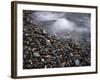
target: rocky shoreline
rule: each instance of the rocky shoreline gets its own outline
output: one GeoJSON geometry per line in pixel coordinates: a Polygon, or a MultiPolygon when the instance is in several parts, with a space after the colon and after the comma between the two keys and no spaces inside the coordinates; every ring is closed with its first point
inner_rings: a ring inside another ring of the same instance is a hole
{"type": "Polygon", "coordinates": [[[90,50],[91,51],[90,45],[86,39],[82,40],[81,40],[78,42],[76,42],[72,39],[71,38],[67,39],[61,39],[63,40],[58,39],[55,35],[50,35],[47,30],[43,28],[40,26],[38,26],[31,21],[31,11],[29,12],[24,13],[23,20],[24,24],[23,22],[23,69],[31,69],[48,68],[54,68],[67,67],[71,67],[86,66],[90,66],[91,64],[91,57],[90,52],[91,54],[90,50]]]}

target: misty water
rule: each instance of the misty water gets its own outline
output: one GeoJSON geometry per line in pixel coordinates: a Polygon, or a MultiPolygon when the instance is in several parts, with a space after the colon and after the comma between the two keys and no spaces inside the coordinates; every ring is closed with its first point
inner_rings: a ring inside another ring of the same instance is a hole
{"type": "Polygon", "coordinates": [[[76,13],[64,12],[60,12],[44,11],[34,11],[32,14],[34,23],[39,26],[41,26],[47,30],[50,34],[50,35],[54,35],[58,38],[60,39],[67,38],[72,38],[72,39],[77,41],[78,40],[85,38],[88,40],[86,41],[90,41],[90,31],[91,27],[90,29],[91,14],[85,13],[76,13]]]}

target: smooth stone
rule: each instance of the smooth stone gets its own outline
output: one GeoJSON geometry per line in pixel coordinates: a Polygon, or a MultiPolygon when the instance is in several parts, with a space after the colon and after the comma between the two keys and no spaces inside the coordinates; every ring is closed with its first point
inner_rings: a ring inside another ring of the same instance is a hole
{"type": "Polygon", "coordinates": [[[47,33],[45,29],[44,28],[43,32],[45,35],[47,33]]]}
{"type": "Polygon", "coordinates": [[[38,52],[34,52],[33,55],[35,57],[40,57],[40,54],[38,52]]]}
{"type": "Polygon", "coordinates": [[[65,66],[66,62],[64,62],[60,65],[63,67],[65,66]]]}
{"type": "Polygon", "coordinates": [[[40,60],[44,62],[46,60],[42,59],[40,60]]]}
{"type": "Polygon", "coordinates": [[[28,60],[29,63],[32,64],[32,60],[28,60]]]}
{"type": "Polygon", "coordinates": [[[33,51],[37,48],[33,48],[32,51],[33,51]]]}
{"type": "Polygon", "coordinates": [[[24,54],[23,58],[24,57],[25,60],[27,56],[24,54]]]}
{"type": "Polygon", "coordinates": [[[79,65],[80,63],[79,59],[76,59],[75,62],[76,65],[79,65]]]}
{"type": "Polygon", "coordinates": [[[25,36],[26,36],[30,35],[26,33],[25,36]]]}
{"type": "Polygon", "coordinates": [[[71,56],[73,56],[73,53],[71,53],[71,56]]]}
{"type": "Polygon", "coordinates": [[[47,65],[45,65],[44,68],[47,68],[47,65]]]}
{"type": "Polygon", "coordinates": [[[49,46],[50,43],[51,46],[51,44],[50,40],[46,40],[46,42],[49,46]]]}
{"type": "Polygon", "coordinates": [[[45,58],[51,58],[51,56],[50,55],[46,55],[45,58]]]}

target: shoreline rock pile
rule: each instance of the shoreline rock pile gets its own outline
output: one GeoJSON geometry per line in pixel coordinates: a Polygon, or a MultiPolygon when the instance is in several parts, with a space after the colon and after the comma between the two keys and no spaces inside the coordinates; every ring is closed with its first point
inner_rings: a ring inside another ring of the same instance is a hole
{"type": "Polygon", "coordinates": [[[54,68],[67,67],[90,66],[91,64],[91,59],[90,55],[91,51],[90,44],[86,41],[88,40],[83,40],[78,43],[76,43],[72,40],[74,39],[65,39],[61,40],[56,37],[56,36],[48,34],[48,31],[40,26],[35,25],[31,23],[31,11],[30,13],[26,15],[24,12],[24,18],[23,16],[24,21],[23,26],[23,69],[31,69],[48,68],[54,68]],[[87,45],[88,44],[90,45],[87,45]]]}

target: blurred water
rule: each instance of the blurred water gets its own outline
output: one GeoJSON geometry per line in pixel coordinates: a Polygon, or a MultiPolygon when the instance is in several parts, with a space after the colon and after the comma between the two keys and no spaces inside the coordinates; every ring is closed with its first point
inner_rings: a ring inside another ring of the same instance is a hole
{"type": "Polygon", "coordinates": [[[33,17],[34,22],[36,22],[43,25],[42,26],[42,27],[47,28],[49,32],[53,34],[54,35],[55,35],[60,38],[66,38],[64,37],[69,38],[82,39],[84,37],[88,39],[90,39],[90,31],[91,27],[90,29],[91,14],[87,13],[77,13],[61,12],[55,12],[49,11],[51,12],[47,11],[34,11],[32,15],[33,17]]]}

